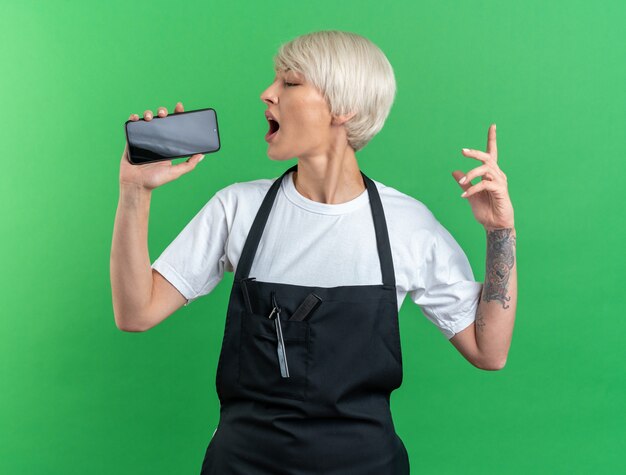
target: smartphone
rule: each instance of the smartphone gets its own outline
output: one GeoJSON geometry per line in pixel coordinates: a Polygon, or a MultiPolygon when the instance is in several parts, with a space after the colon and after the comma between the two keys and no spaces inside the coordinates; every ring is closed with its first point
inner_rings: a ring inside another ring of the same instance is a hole
{"type": "Polygon", "coordinates": [[[125,124],[125,130],[129,153],[129,160],[132,164],[137,165],[199,154],[213,153],[220,149],[219,131],[217,121],[216,111],[211,108],[202,109],[169,114],[165,117],[153,116],[153,120],[147,121],[141,117],[138,121],[128,120],[125,124]]]}

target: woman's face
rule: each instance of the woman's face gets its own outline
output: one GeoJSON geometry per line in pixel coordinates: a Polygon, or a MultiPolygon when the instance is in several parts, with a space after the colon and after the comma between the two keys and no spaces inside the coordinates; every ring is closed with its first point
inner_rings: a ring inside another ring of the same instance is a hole
{"type": "MultiPolygon", "coordinates": [[[[332,120],[328,106],[321,93],[305,80],[304,76],[300,73],[290,70],[277,72],[273,82],[260,96],[261,100],[267,104],[267,110],[272,113],[279,123],[279,129],[269,141],[268,156],[274,160],[287,160],[295,157],[302,158],[327,154],[337,131],[331,124],[332,120]]],[[[270,127],[268,122],[268,131],[270,127]]]]}

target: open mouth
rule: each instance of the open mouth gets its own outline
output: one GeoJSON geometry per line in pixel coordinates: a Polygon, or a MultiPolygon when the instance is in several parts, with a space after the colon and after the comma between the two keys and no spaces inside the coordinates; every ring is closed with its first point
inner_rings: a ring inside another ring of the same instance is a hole
{"type": "Polygon", "coordinates": [[[272,119],[268,119],[269,125],[269,130],[266,134],[265,138],[266,140],[270,140],[278,131],[280,127],[279,123],[276,121],[272,119]]]}

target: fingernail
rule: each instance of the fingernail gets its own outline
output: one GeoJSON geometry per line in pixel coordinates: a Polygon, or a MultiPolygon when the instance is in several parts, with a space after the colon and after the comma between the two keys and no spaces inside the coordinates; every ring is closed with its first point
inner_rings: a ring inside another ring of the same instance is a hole
{"type": "Polygon", "coordinates": [[[466,176],[463,176],[458,182],[461,184],[463,184],[466,180],[466,176]]]}
{"type": "Polygon", "coordinates": [[[462,149],[464,152],[468,152],[470,150],[468,148],[464,148],[462,149]]]}
{"type": "Polygon", "coordinates": [[[461,197],[465,197],[467,194],[466,190],[465,193],[464,191],[461,195],[461,197]]]}
{"type": "Polygon", "coordinates": [[[199,159],[199,161],[202,161],[203,160],[205,156],[203,154],[199,159]]]}

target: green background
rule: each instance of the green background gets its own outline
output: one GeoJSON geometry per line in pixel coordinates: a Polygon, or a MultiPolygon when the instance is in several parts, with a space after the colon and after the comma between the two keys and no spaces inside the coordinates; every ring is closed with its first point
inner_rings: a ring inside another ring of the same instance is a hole
{"type": "Polygon", "coordinates": [[[4,1],[0,18],[0,94],[3,116],[0,138],[3,150],[0,195],[2,202],[2,316],[0,322],[0,474],[199,474],[203,454],[219,418],[219,405],[214,384],[232,272],[210,293],[145,333],[125,333],[116,328],[112,310],[109,265],[112,231],[117,204],[119,163],[124,144],[123,124],[131,114],[183,102],[187,111],[211,106],[218,112],[222,149],[206,158],[195,170],[153,192],[148,243],[152,262],[217,190],[235,182],[275,177],[297,161],[275,162],[267,157],[265,106],[259,96],[273,79],[272,57],[279,45],[301,34],[326,28],[352,31],[370,38],[386,53],[396,72],[398,95],[384,129],[357,155],[362,170],[371,177],[423,201],[454,236],[470,258],[477,281],[484,279],[486,242],[483,227],[477,223],[450,172],[475,168],[479,162],[461,155],[461,147],[485,149],[489,123],[497,123],[499,166],[507,175],[516,220],[519,297],[514,335],[506,368],[492,373],[472,367],[407,298],[400,314],[405,382],[391,397],[397,432],[406,443],[414,474],[613,474],[626,472],[624,308],[624,200],[626,108],[625,2],[462,1],[171,2],[150,0],[138,2],[4,1]]]}

